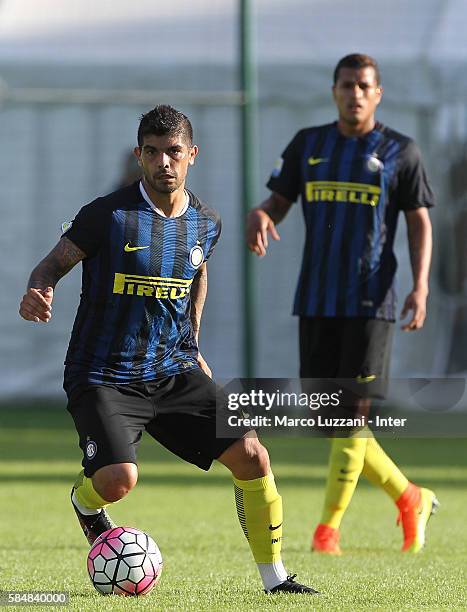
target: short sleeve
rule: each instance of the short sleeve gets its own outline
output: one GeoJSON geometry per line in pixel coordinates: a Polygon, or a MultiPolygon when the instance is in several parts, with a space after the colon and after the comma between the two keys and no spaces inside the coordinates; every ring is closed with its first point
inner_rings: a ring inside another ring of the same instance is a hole
{"type": "Polygon", "coordinates": [[[81,208],[77,215],[66,230],[62,235],[70,240],[90,257],[92,257],[97,253],[103,242],[105,229],[107,226],[106,220],[107,216],[107,211],[97,199],[95,201],[81,208]]]}
{"type": "Polygon", "coordinates": [[[434,206],[435,200],[433,192],[428,180],[426,172],[422,160],[420,151],[414,141],[410,140],[407,146],[401,155],[396,196],[396,200],[400,209],[406,211],[424,207],[428,208],[434,206]]]}
{"type": "Polygon", "coordinates": [[[208,235],[207,250],[205,258],[205,261],[207,261],[211,255],[220,237],[222,229],[222,223],[220,217],[217,217],[213,226],[208,235]]]}
{"type": "Polygon", "coordinates": [[[304,143],[304,131],[300,130],[294,137],[283,152],[276,164],[266,185],[270,190],[277,193],[292,202],[295,202],[301,191],[301,161],[304,143]]]}

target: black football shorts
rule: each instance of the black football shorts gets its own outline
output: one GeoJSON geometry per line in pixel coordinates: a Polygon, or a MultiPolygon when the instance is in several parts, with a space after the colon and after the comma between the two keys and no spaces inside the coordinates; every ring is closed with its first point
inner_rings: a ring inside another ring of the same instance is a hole
{"type": "Polygon", "coordinates": [[[77,386],[70,394],[67,408],[73,418],[79,437],[79,444],[83,452],[82,464],[86,476],[90,477],[101,467],[112,464],[129,462],[136,464],[137,449],[144,430],[157,441],[177,456],[205,470],[209,469],[213,460],[219,457],[225,450],[246,433],[247,429],[238,432],[237,438],[216,438],[216,410],[223,410],[219,403],[219,388],[201,369],[196,368],[180,374],[143,383],[77,386]]]}
{"type": "Polygon", "coordinates": [[[318,318],[300,317],[300,379],[342,379],[355,380],[362,397],[384,399],[387,392],[389,370],[394,324],[390,321],[360,318],[318,318]]]}

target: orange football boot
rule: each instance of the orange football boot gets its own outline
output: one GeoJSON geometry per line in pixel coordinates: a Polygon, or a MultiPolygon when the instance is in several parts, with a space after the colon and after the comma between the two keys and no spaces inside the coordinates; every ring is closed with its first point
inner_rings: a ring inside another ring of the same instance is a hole
{"type": "Polygon", "coordinates": [[[313,551],[333,555],[342,555],[342,551],[339,545],[339,529],[336,529],[324,524],[319,524],[314,533],[311,547],[313,551]]]}
{"type": "Polygon", "coordinates": [[[401,552],[417,553],[421,551],[425,544],[425,532],[427,524],[430,518],[437,510],[440,504],[432,490],[418,487],[412,483],[409,483],[408,487],[396,502],[399,509],[397,524],[402,524],[404,540],[401,552]]]}

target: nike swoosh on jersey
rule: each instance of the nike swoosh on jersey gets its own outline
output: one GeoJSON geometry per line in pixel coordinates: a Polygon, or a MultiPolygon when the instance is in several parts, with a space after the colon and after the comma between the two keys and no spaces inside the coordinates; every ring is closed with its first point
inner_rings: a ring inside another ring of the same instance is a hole
{"type": "Polygon", "coordinates": [[[124,251],[127,252],[131,252],[135,251],[149,248],[149,244],[148,246],[136,246],[132,247],[131,248],[130,243],[127,243],[124,248],[124,251]]]}
{"type": "Polygon", "coordinates": [[[311,157],[309,158],[308,159],[308,164],[312,166],[315,165],[329,161],[328,160],[328,158],[319,158],[311,157]]]}

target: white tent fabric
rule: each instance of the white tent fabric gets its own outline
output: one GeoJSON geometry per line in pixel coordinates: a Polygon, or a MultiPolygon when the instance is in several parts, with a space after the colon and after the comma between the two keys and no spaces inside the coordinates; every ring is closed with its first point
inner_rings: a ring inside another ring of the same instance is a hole
{"type": "MultiPolygon", "coordinates": [[[[461,0],[288,0],[260,0],[253,2],[259,71],[258,200],[268,193],[263,186],[277,156],[298,128],[331,120],[336,117],[330,93],[333,66],[342,55],[355,51],[370,53],[380,61],[385,91],[379,117],[394,128],[415,137],[421,146],[441,204],[434,216],[438,224],[446,223],[448,157],[457,151],[442,144],[448,137],[462,140],[467,134],[467,114],[463,98],[467,88],[467,80],[459,77],[467,69],[467,4],[461,0]]],[[[0,197],[3,215],[0,238],[4,256],[0,262],[0,275],[7,290],[1,294],[0,334],[2,345],[0,369],[0,397],[16,394],[57,394],[60,389],[62,363],[79,294],[79,270],[74,271],[58,285],[53,321],[47,326],[29,325],[19,319],[16,308],[32,267],[58,239],[60,224],[97,195],[110,191],[118,179],[123,155],[134,143],[138,116],[149,107],[139,104],[115,105],[110,97],[100,105],[12,103],[6,90],[0,90],[0,139],[8,145],[0,153],[0,197]]],[[[66,2],[62,0],[3,0],[0,4],[0,76],[11,91],[39,87],[75,89],[178,91],[236,90],[237,84],[238,1],[232,0],[179,0],[175,3],[117,0],[66,2]]],[[[219,377],[236,377],[242,372],[240,270],[243,224],[239,214],[239,178],[240,161],[238,108],[226,105],[204,107],[187,100],[180,107],[192,118],[201,153],[189,181],[194,191],[220,211],[224,221],[223,237],[210,266],[210,288],[201,340],[202,349],[219,377]]],[[[257,275],[257,374],[263,376],[297,376],[296,320],[289,315],[300,260],[303,229],[299,211],[294,209],[281,227],[282,242],[272,245],[268,258],[255,264],[257,275]]],[[[449,306],[437,286],[438,263],[434,266],[430,316],[425,330],[416,336],[397,334],[393,375],[444,373],[451,342],[449,306]]],[[[400,238],[400,298],[410,288],[410,269],[403,231],[400,238]]]]}
{"type": "MultiPolygon", "coordinates": [[[[179,0],[175,3],[163,3],[146,0],[130,3],[126,0],[82,0],[75,2],[56,0],[4,0],[0,6],[0,56],[18,61],[26,60],[59,62],[68,61],[106,62],[132,64],[163,61],[176,62],[233,62],[236,44],[235,32],[231,27],[237,17],[239,1],[234,0],[179,0]],[[210,40],[221,41],[213,58],[210,40]]],[[[281,0],[257,0],[253,5],[258,36],[258,60],[267,63],[290,62],[326,64],[351,50],[362,49],[384,61],[398,62],[452,60],[457,61],[467,57],[467,41],[464,35],[467,23],[467,9],[463,0],[362,0],[353,3],[348,0],[289,0],[286,4],[281,0]]]]}

